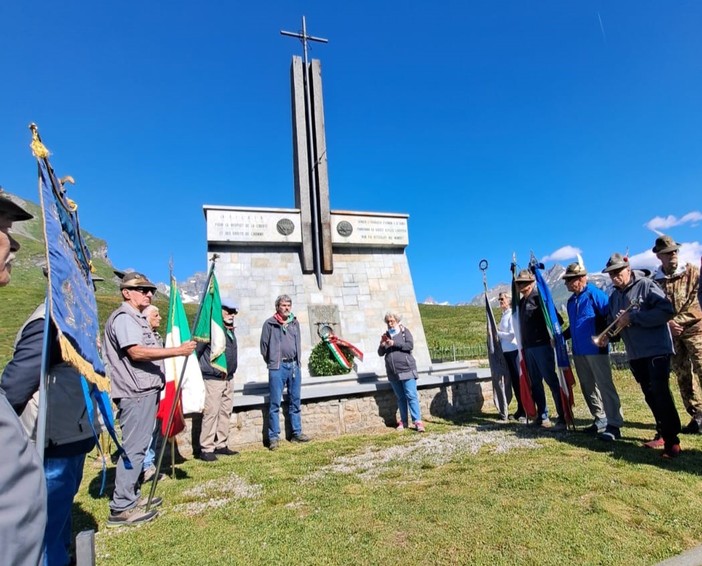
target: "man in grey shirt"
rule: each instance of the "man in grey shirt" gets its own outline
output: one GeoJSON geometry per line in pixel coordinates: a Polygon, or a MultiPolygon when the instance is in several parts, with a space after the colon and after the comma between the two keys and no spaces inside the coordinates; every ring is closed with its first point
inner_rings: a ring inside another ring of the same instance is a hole
{"type": "Polygon", "coordinates": [[[111,383],[111,397],[118,409],[117,415],[122,432],[122,444],[132,468],[126,468],[124,458],[120,458],[117,464],[115,484],[107,526],[135,525],[149,521],[157,516],[156,508],[162,503],[161,498],[154,498],[151,502],[152,509],[145,511],[146,499],[141,499],[139,478],[141,474],[144,457],[149,446],[154,428],[160,391],[164,383],[163,359],[179,356],[188,356],[194,351],[196,343],[192,340],[175,347],[165,348],[160,346],[147,319],[142,313],[151,303],[157,287],[142,274],[132,272],[124,275],[120,287],[124,303],[109,316],[104,333],[104,357],[110,373],[111,383]]]}
{"type": "MultiPolygon", "coordinates": [[[[0,564],[36,566],[42,559],[42,551],[47,512],[46,484],[39,455],[7,399],[4,391],[0,387],[0,443],[3,453],[0,463],[0,564]]],[[[0,191],[0,287],[7,285],[11,278],[11,264],[21,245],[9,234],[14,222],[28,220],[34,217],[8,198],[0,191]]]]}

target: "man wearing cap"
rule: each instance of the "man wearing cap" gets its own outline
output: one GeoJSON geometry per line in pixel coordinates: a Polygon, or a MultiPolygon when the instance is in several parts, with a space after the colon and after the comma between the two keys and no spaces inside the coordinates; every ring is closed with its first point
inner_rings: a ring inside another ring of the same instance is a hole
{"type": "MultiPolygon", "coordinates": [[[[36,566],[42,559],[42,544],[47,518],[46,487],[42,464],[38,454],[0,386],[0,444],[3,453],[0,459],[0,533],[0,564],[36,566]]],[[[32,215],[8,198],[0,188],[0,288],[10,283],[12,262],[21,245],[10,234],[13,223],[33,219],[32,215]]]]}
{"type": "Polygon", "coordinates": [[[197,355],[205,386],[206,393],[200,438],[200,459],[207,462],[217,461],[217,455],[231,456],[239,453],[228,447],[228,441],[233,403],[233,393],[232,382],[238,363],[238,355],[237,342],[234,330],[234,316],[238,313],[238,309],[231,299],[222,297],[221,302],[226,344],[225,348],[226,368],[218,367],[211,359],[211,343],[199,343],[197,347],[197,355]]]}
{"type": "Polygon", "coordinates": [[[555,357],[541,302],[541,298],[536,287],[535,277],[527,268],[519,272],[515,280],[520,294],[519,313],[520,334],[528,373],[531,382],[532,396],[537,408],[538,416],[534,424],[547,428],[551,427],[543,382],[544,380],[550,388],[558,415],[554,430],[562,430],[566,428],[562,407],[559,384],[555,366],[555,357]]]}
{"type": "Polygon", "coordinates": [[[674,316],[668,323],[673,339],[674,353],[671,360],[671,367],[677,377],[677,381],[685,409],[692,417],[691,421],[680,432],[692,434],[699,433],[702,427],[702,311],[697,299],[700,273],[699,268],[689,263],[680,266],[678,259],[679,245],[669,235],[658,236],[652,249],[661,263],[653,277],[673,305],[674,316]]]}
{"type": "MultiPolygon", "coordinates": [[[[673,347],[668,321],[673,317],[673,306],[656,283],[638,271],[632,271],[627,257],[615,252],[610,257],[602,273],[608,273],[614,286],[609,303],[609,322],[616,323],[613,331],[620,333],[625,344],[631,370],[644,395],[645,400],[654,416],[664,449],[663,458],[674,458],[680,454],[679,432],[682,426],[669,388],[670,363],[673,347]]],[[[609,341],[609,335],[603,335],[599,345],[604,347],[609,341]]]]}
{"type": "Polygon", "coordinates": [[[300,369],[301,347],[301,335],[299,323],[292,311],[292,299],[287,295],[280,295],[275,300],[276,313],[264,322],[260,340],[260,352],[267,366],[269,375],[269,422],[268,427],[269,449],[274,450],[278,449],[280,432],[279,415],[284,390],[287,386],[289,400],[289,417],[293,435],[291,441],[296,442],[308,442],[310,438],[302,433],[301,416],[301,373],[300,369]]]}
{"type": "Polygon", "coordinates": [[[563,277],[568,291],[572,293],[566,305],[570,324],[564,335],[572,341],[573,360],[585,401],[595,421],[583,432],[596,433],[601,440],[612,441],[621,438],[620,430],[623,423],[620,400],[613,381],[608,351],[608,346],[600,347],[593,342],[593,336],[599,335],[606,327],[609,299],[604,292],[588,281],[587,272],[584,266],[577,262],[569,264],[563,277]]]}
{"type": "MultiPolygon", "coordinates": [[[[159,345],[150,325],[143,312],[151,303],[156,287],[143,274],[132,272],[124,275],[120,284],[123,304],[111,314],[106,323],[104,334],[104,355],[111,379],[111,397],[118,409],[117,417],[122,431],[122,445],[132,465],[128,470],[122,457],[118,460],[116,471],[115,487],[110,505],[110,515],[107,522],[108,526],[134,525],[149,521],[157,515],[156,509],[145,510],[146,500],[141,500],[139,478],[141,474],[144,457],[150,443],[155,424],[159,393],[164,383],[164,373],[162,360],[177,356],[188,356],[195,350],[195,341],[184,342],[181,346],[164,348],[159,345]]],[[[151,503],[153,508],[161,504],[161,498],[154,498],[151,503]]]]}

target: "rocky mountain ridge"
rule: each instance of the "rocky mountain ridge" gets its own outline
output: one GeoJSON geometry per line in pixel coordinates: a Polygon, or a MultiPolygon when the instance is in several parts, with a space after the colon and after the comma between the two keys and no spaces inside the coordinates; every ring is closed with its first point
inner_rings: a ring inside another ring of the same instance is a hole
{"type": "MultiPolygon", "coordinates": [[[[555,264],[543,272],[547,284],[552,294],[554,302],[559,310],[566,303],[570,295],[562,278],[566,268],[559,264],[555,264]]],[[[611,282],[608,275],[596,272],[594,273],[588,273],[588,281],[608,293],[611,288],[611,282]]],[[[488,289],[488,298],[492,306],[497,306],[497,298],[500,292],[506,292],[511,294],[511,283],[500,283],[494,287],[488,289]]],[[[483,304],[483,292],[473,297],[469,304],[477,306],[483,304]]]]}

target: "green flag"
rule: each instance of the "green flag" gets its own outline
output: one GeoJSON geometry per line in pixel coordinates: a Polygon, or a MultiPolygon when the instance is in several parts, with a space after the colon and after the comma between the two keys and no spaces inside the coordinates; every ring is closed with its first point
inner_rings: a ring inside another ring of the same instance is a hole
{"type": "Polygon", "coordinates": [[[197,341],[210,343],[210,361],[213,367],[227,373],[227,366],[225,353],[226,345],[226,337],[222,314],[221,297],[220,299],[219,287],[214,273],[212,273],[211,281],[206,294],[204,298],[200,318],[194,334],[193,339],[197,341]]]}

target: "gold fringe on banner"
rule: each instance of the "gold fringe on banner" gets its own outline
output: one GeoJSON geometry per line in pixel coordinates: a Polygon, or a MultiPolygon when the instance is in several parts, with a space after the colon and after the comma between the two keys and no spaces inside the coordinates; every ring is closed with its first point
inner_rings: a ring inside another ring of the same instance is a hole
{"type": "Polygon", "coordinates": [[[79,354],[70,342],[64,335],[59,333],[58,337],[62,355],[62,359],[74,367],[90,382],[96,384],[101,391],[110,392],[110,379],[95,372],[93,366],[79,354]]]}

